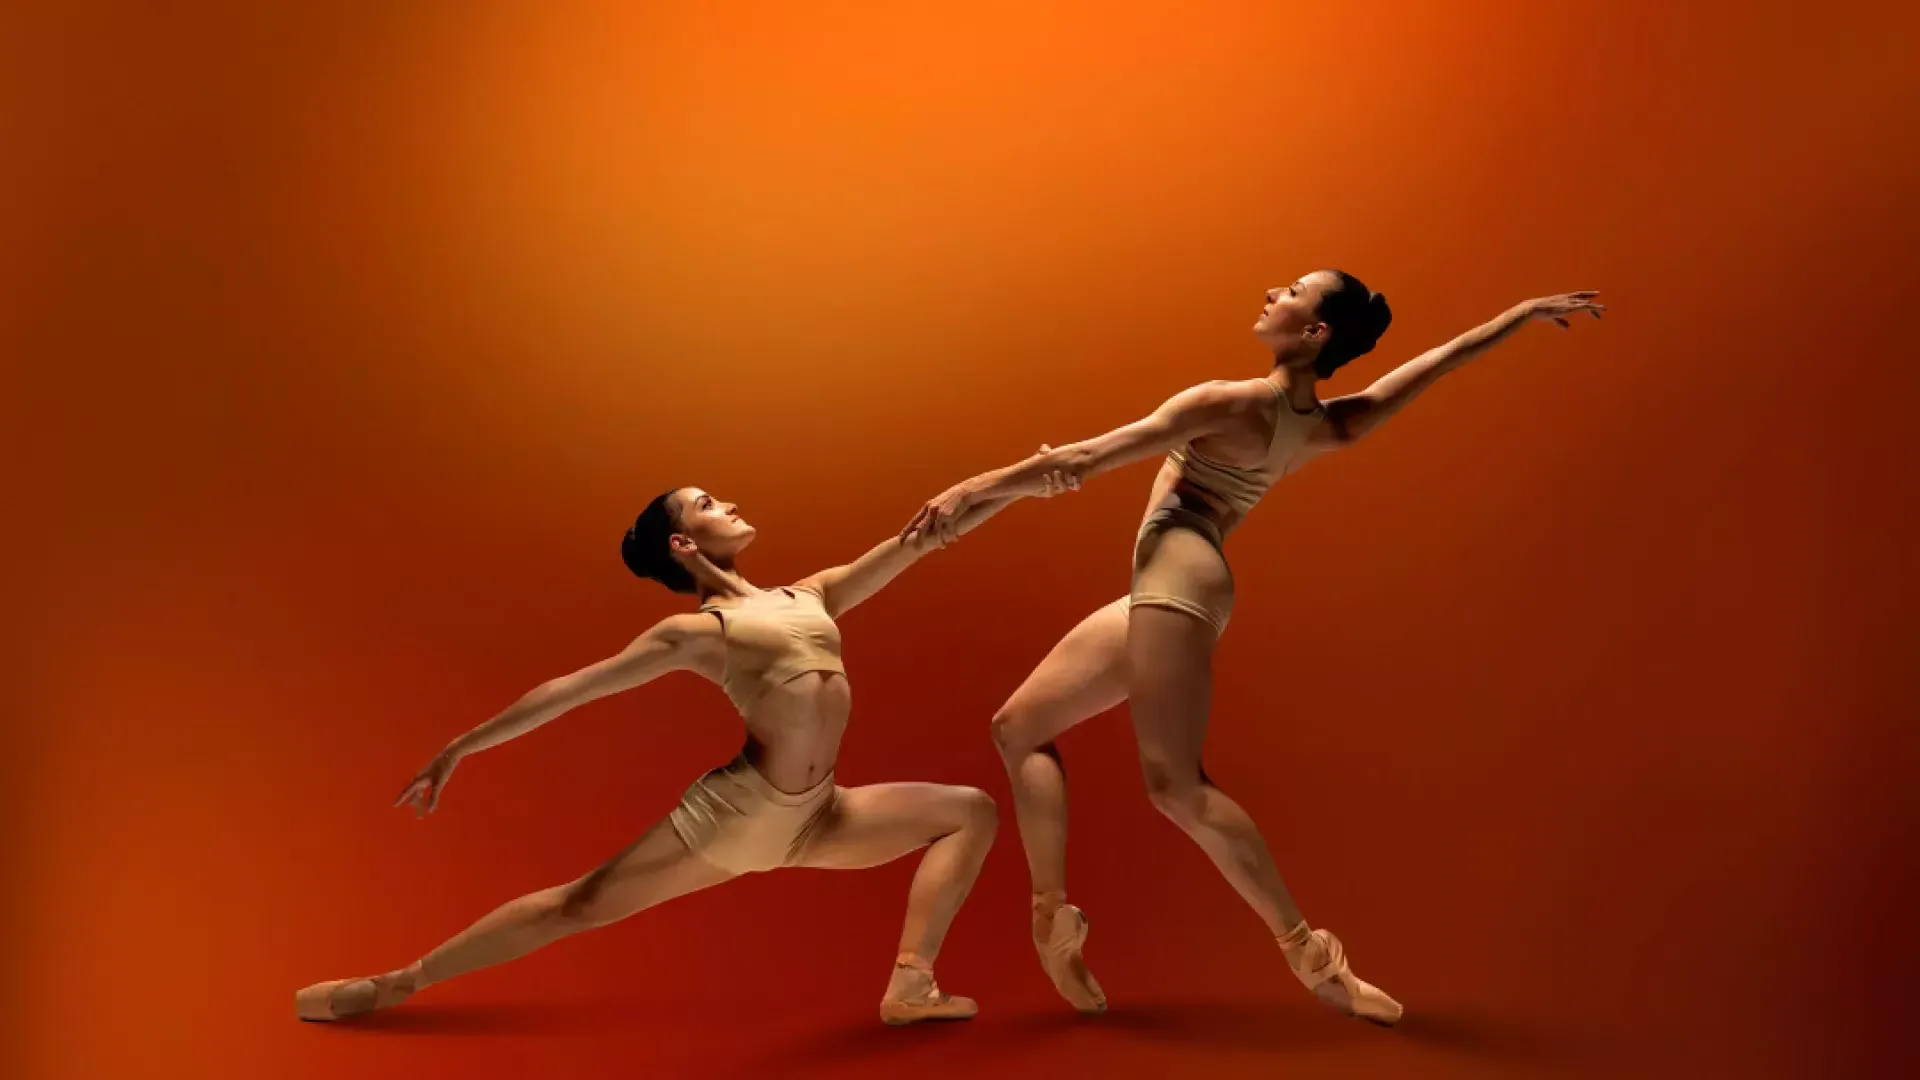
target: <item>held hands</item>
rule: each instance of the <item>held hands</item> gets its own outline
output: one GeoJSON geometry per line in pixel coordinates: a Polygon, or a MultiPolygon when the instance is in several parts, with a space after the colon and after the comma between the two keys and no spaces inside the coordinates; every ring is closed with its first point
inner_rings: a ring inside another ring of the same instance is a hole
{"type": "Polygon", "coordinates": [[[975,505],[977,497],[971,489],[971,481],[962,481],[923,505],[901,533],[902,542],[916,548],[923,548],[930,542],[937,547],[944,547],[958,538],[957,525],[959,518],[975,505]]]}
{"type": "Polygon", "coordinates": [[[412,805],[417,817],[422,817],[436,809],[441,794],[459,759],[449,750],[444,750],[417,773],[395,802],[393,806],[412,805]]]}
{"type": "MultiPolygon", "coordinates": [[[[960,521],[968,511],[979,505],[980,501],[973,480],[958,483],[922,506],[901,533],[901,541],[919,549],[930,543],[942,548],[958,539],[960,521]]],[[[1040,497],[1049,498],[1064,491],[1079,490],[1079,478],[1056,469],[1044,476],[1040,497]]],[[[1052,448],[1043,443],[1038,452],[1045,455],[1052,448]]]]}
{"type": "MultiPolygon", "coordinates": [[[[1055,469],[1046,474],[1043,480],[1043,488],[1038,497],[1049,498],[1067,491],[1079,491],[1080,484],[1079,475],[1066,473],[1059,469],[1055,469]]],[[[1050,452],[1051,447],[1043,443],[1038,452],[1044,454],[1050,452]]]]}
{"type": "Polygon", "coordinates": [[[1586,311],[1598,320],[1606,308],[1597,301],[1598,291],[1582,291],[1528,300],[1522,305],[1529,319],[1550,319],[1562,328],[1571,328],[1567,316],[1586,311]]]}

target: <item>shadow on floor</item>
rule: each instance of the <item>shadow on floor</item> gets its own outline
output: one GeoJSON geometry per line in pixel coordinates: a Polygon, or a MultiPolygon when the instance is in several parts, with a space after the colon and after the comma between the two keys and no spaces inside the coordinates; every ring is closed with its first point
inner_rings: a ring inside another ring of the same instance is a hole
{"type": "Polygon", "coordinates": [[[1388,1029],[1333,1014],[1310,1003],[1171,1000],[1127,1003],[1097,1017],[1083,1017],[1066,1010],[1048,1008],[1007,1015],[984,1014],[971,1022],[889,1029],[868,1018],[833,1023],[779,1043],[747,1064],[755,1068],[800,1062],[845,1064],[938,1052],[943,1061],[989,1059],[1059,1039],[1079,1039],[1095,1033],[1160,1043],[1282,1055],[1352,1047],[1419,1048],[1444,1057],[1476,1061],[1491,1066],[1570,1066],[1600,1062],[1599,1048],[1589,1040],[1560,1036],[1533,1025],[1484,1012],[1462,1010],[1413,1012],[1396,1028],[1388,1029]]]}
{"type": "Polygon", "coordinates": [[[476,1036],[515,1036],[575,1034],[606,1034],[626,1030],[655,1028],[665,1022],[659,1003],[620,998],[529,1000],[463,1003],[409,1002],[387,1010],[312,1026],[360,1034],[476,1036]]]}

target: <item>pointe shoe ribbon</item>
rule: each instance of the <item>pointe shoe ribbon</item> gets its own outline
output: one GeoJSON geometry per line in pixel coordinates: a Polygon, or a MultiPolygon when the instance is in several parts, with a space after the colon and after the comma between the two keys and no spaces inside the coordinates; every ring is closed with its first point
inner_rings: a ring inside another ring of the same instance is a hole
{"type": "Polygon", "coordinates": [[[915,957],[903,954],[896,962],[896,977],[899,970],[906,970],[925,977],[925,990],[906,996],[884,998],[880,1006],[880,1018],[889,1026],[901,1026],[927,1020],[966,1020],[977,1014],[979,1005],[973,999],[947,994],[941,991],[929,965],[915,957]]]}
{"type": "Polygon", "coordinates": [[[1353,1016],[1386,1026],[1396,1024],[1404,1011],[1399,1003],[1382,991],[1354,975],[1349,966],[1342,941],[1330,931],[1324,929],[1307,932],[1304,923],[1279,941],[1298,980],[1320,1000],[1353,1016]]]}
{"type": "Polygon", "coordinates": [[[306,987],[296,993],[296,1015],[300,1020],[312,1022],[327,1022],[361,1014],[400,1003],[415,991],[413,985],[395,985],[401,981],[390,975],[333,980],[306,987]]]}

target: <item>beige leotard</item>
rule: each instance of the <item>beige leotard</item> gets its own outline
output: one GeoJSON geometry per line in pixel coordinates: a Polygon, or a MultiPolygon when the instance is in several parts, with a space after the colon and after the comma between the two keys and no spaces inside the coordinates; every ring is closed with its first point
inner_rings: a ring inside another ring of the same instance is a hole
{"type": "MultiPolygon", "coordinates": [[[[687,789],[680,804],[668,815],[672,826],[689,849],[711,863],[734,873],[749,873],[793,865],[801,859],[816,828],[840,792],[831,773],[805,792],[793,793],[777,790],[743,756],[706,774],[687,789]]],[[[840,633],[818,591],[797,585],[762,591],[730,606],[703,605],[700,610],[719,617],[726,646],[721,687],[744,716],[766,692],[811,671],[844,674],[840,633]]]]}
{"type": "Polygon", "coordinates": [[[721,683],[723,690],[744,715],[767,690],[810,672],[823,671],[845,674],[839,629],[825,607],[824,598],[815,589],[797,585],[765,590],[731,606],[704,605],[698,610],[719,616],[725,640],[725,664],[721,683]]]}
{"type": "MultiPolygon", "coordinates": [[[[1211,625],[1216,633],[1223,632],[1231,614],[1233,599],[1232,575],[1224,554],[1220,523],[1193,509],[1175,506],[1157,509],[1147,517],[1136,539],[1133,584],[1128,605],[1158,607],[1186,613],[1211,625]]],[[[1213,460],[1189,445],[1171,451],[1168,456],[1182,483],[1238,517],[1244,517],[1279,480],[1304,461],[1307,438],[1325,414],[1321,405],[1303,414],[1292,409],[1279,387],[1268,381],[1278,408],[1264,459],[1254,466],[1237,466],[1213,460]]]]}

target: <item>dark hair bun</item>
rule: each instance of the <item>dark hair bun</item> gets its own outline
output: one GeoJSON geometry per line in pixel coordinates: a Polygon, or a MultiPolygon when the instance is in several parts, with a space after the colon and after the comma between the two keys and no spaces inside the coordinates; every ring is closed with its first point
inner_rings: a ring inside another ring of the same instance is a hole
{"type": "Polygon", "coordinates": [[[1392,320],[1392,312],[1383,293],[1374,292],[1369,295],[1366,309],[1368,338],[1374,342],[1385,332],[1392,320]]]}
{"type": "Polygon", "coordinates": [[[1391,321],[1391,313],[1384,295],[1370,290],[1356,276],[1334,269],[1335,284],[1320,297],[1317,313],[1332,331],[1331,339],[1320,350],[1313,363],[1317,376],[1327,378],[1350,361],[1372,350],[1391,321]]]}
{"type": "Polygon", "coordinates": [[[631,528],[624,534],[621,544],[621,557],[624,564],[634,575],[644,578],[651,576],[651,567],[642,549],[639,537],[635,528],[631,528]]]}
{"type": "Polygon", "coordinates": [[[671,556],[670,540],[677,527],[668,502],[675,489],[671,489],[650,502],[640,513],[623,538],[621,546],[622,561],[632,573],[639,577],[654,580],[677,593],[692,593],[698,590],[691,574],[671,556]]]}

